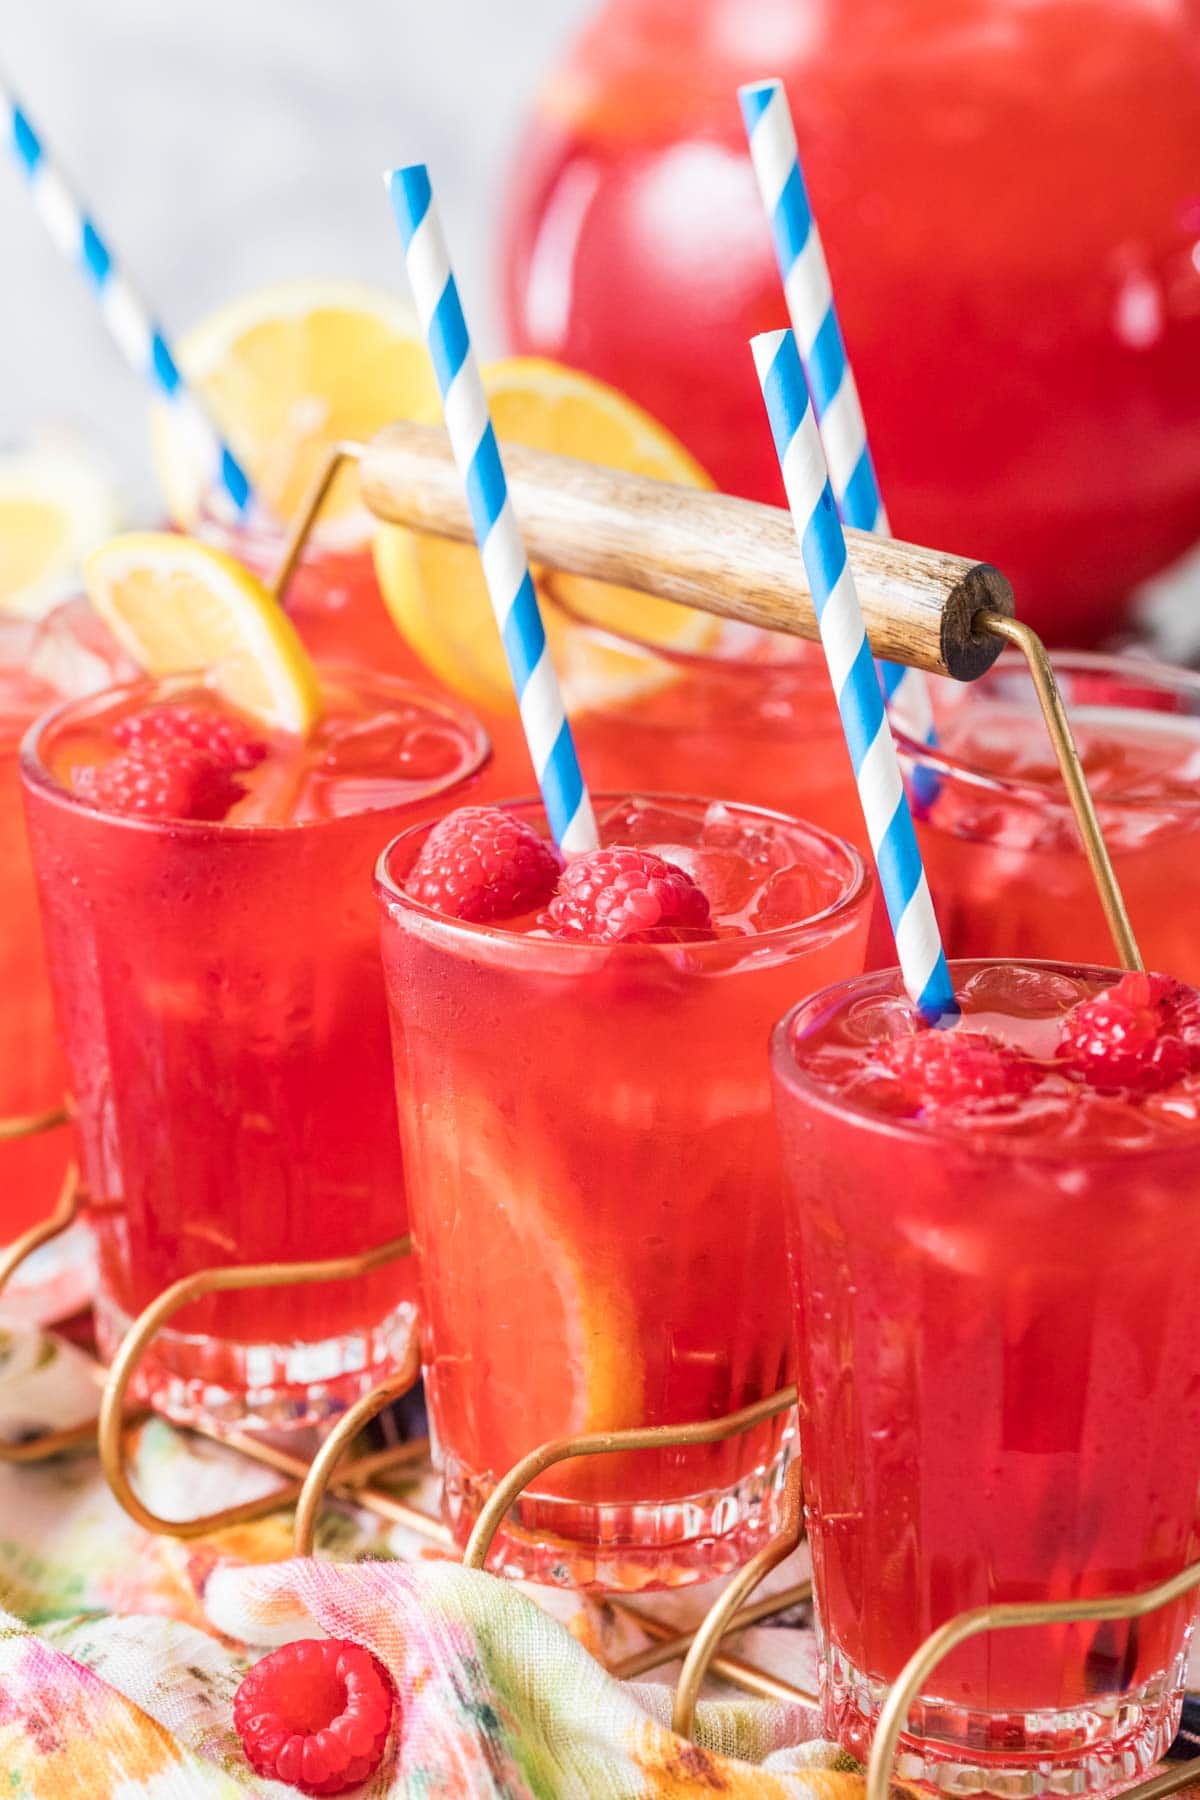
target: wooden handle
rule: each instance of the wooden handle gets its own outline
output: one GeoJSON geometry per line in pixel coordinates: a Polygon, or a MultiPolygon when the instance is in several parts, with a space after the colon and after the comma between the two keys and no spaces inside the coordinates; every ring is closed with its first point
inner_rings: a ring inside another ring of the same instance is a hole
{"type": "MultiPolygon", "coordinates": [[[[717,614],[807,638],[819,637],[814,608],[790,515],[782,509],[614,471],[507,443],[502,448],[511,497],[532,561],[560,570],[627,586],[717,614]]],[[[1002,649],[1002,639],[973,628],[976,615],[985,610],[1012,617],[1014,599],[1007,579],[991,565],[850,530],[846,537],[872,647],[877,656],[969,681],[989,668],[1002,649]]],[[[473,536],[463,485],[443,429],[402,423],[384,428],[361,453],[361,485],[366,504],[378,517],[422,531],[465,541],[473,536]]]]}

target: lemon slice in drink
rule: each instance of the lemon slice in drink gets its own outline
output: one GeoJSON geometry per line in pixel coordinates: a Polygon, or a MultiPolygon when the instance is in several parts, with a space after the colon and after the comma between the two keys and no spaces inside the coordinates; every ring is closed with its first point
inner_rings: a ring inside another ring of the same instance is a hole
{"type": "MultiPolygon", "coordinates": [[[[712,481],[679,442],[643,410],[606,384],[555,363],[533,357],[499,361],[482,371],[494,425],[500,439],[679,484],[711,489],[712,481]]],[[[376,566],[384,597],[401,632],[433,673],[468,700],[495,712],[516,710],[505,660],[475,547],[382,525],[375,539],[376,566]]],[[[551,648],[571,712],[655,689],[675,678],[669,661],[622,650],[617,640],[628,637],[665,651],[701,653],[715,644],[721,625],[714,617],[648,595],[580,577],[535,571],[551,648]],[[615,635],[608,639],[577,627],[580,619],[615,635]]]]}
{"type": "MultiPolygon", "coordinates": [[[[462,1072],[440,1105],[422,1109],[421,1125],[405,1145],[414,1188],[437,1193],[439,1216],[476,1220],[479,1243],[472,1251],[460,1226],[444,1290],[450,1315],[446,1333],[454,1366],[447,1376],[448,1393],[462,1392],[461,1367],[470,1367],[470,1426],[483,1465],[502,1470],[538,1443],[557,1436],[638,1426],[644,1419],[644,1396],[639,1345],[642,1333],[634,1305],[611,1255],[595,1254],[586,1207],[579,1203],[571,1173],[563,1167],[550,1135],[518,1127],[484,1092],[485,1072],[462,1072]]],[[[590,1465],[576,1461],[537,1479],[537,1491],[582,1491],[590,1465]]],[[[434,1261],[448,1248],[431,1243],[434,1261]]]]}
{"type": "Polygon", "coordinates": [[[317,675],[291,621],[262,584],[230,555],[172,532],[119,535],[94,552],[85,563],[85,584],[90,601],[124,649],[151,677],[200,672],[231,705],[273,729],[305,736],[319,715],[321,704],[317,675]]]}
{"type": "MultiPolygon", "coordinates": [[[[345,439],[364,440],[395,419],[426,415],[438,400],[433,369],[414,315],[406,303],[371,289],[340,282],[296,281],[257,292],[220,310],[181,340],[176,353],[184,376],[203,396],[245,466],[264,505],[280,520],[294,516],[328,448],[345,439]]],[[[151,414],[155,464],[172,520],[186,528],[196,523],[211,473],[177,409],[159,402],[151,414]]],[[[341,542],[367,542],[373,522],[358,498],[357,475],[344,470],[322,512],[322,530],[336,530],[341,542]]]]}
{"type": "Polygon", "coordinates": [[[114,492],[105,477],[83,456],[69,448],[47,445],[0,456],[0,611],[24,617],[38,617],[78,585],[79,567],[85,554],[116,529],[118,508],[114,492]]]}

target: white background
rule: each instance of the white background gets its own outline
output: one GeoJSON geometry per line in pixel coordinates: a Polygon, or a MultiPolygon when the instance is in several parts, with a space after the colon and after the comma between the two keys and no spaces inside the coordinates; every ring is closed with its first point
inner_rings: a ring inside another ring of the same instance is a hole
{"type": "MultiPolygon", "coordinates": [[[[420,158],[431,164],[470,317],[484,348],[498,348],[493,312],[495,212],[518,127],[541,79],[590,8],[593,0],[0,0],[0,63],[38,129],[89,202],[99,228],[173,335],[229,297],[271,280],[309,274],[345,277],[406,290],[402,258],[380,178],[385,166],[420,158]]],[[[47,423],[74,425],[108,454],[133,502],[152,504],[143,392],[111,347],[84,279],[63,265],[41,230],[6,147],[0,157],[0,442],[20,440],[47,423]]]]}

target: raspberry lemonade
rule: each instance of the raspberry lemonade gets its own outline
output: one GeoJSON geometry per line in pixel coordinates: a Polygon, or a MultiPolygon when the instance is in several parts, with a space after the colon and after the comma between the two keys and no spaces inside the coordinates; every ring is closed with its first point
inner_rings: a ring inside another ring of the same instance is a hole
{"type": "Polygon", "coordinates": [[[602,635],[579,622],[566,633],[560,655],[573,704],[573,731],[590,780],[601,789],[616,790],[637,782],[657,791],[676,791],[686,786],[797,816],[851,840],[865,854],[869,848],[852,768],[820,646],[738,625],[717,625],[705,652],[676,652],[607,634],[606,680],[571,681],[573,668],[585,661],[595,664],[602,635]]]}
{"type": "MultiPolygon", "coordinates": [[[[934,683],[940,742],[936,755],[897,734],[908,782],[919,769],[936,778],[921,785],[927,804],[917,803],[918,836],[949,955],[1015,955],[1105,961],[1111,954],[1111,941],[1028,675],[1005,661],[972,685],[934,683]]],[[[1114,864],[1148,964],[1200,982],[1200,908],[1194,877],[1200,846],[1200,676],[1136,659],[1065,653],[1054,664],[1114,864]]]]}
{"type": "MultiPolygon", "coordinates": [[[[111,680],[120,658],[81,601],[58,607],[42,622],[0,616],[0,867],[4,872],[0,912],[0,1125],[50,1113],[63,1106],[67,1075],[59,1046],[38,913],[37,894],[22,810],[18,755],[21,738],[37,716],[61,701],[64,693],[111,680]]],[[[51,1213],[67,1168],[71,1139],[64,1129],[0,1139],[0,1244],[5,1244],[51,1213]]],[[[74,1231],[35,1253],[6,1286],[0,1310],[46,1322],[78,1309],[87,1299],[91,1276],[86,1240],[74,1231]]]]}
{"type": "MultiPolygon", "coordinates": [[[[773,1057],[789,1191],[792,1275],[798,1328],[805,1496],[821,1634],[821,1681],[826,1730],[865,1756],[887,1687],[927,1635],[958,1612],[999,1601],[1055,1601],[1141,1591],[1180,1571],[1200,1553],[1200,1346],[1194,1320],[1200,1265],[1200,993],[1169,978],[1058,964],[958,963],[953,970],[964,1017],[951,1031],[921,1030],[891,971],[843,984],[801,1005],[776,1029],[773,1057]]],[[[938,1666],[910,1715],[897,1774],[955,1788],[1023,1794],[1101,1791],[1157,1761],[1176,1731],[1195,1596],[1140,1621],[1004,1631],[973,1639],[938,1666]]]]}
{"type": "MultiPolygon", "coordinates": [[[[319,660],[352,661],[370,670],[429,682],[429,674],[390,618],[379,590],[370,543],[355,542],[317,531],[309,542],[290,581],[285,598],[286,607],[309,653],[319,660]]],[[[198,527],[202,539],[231,554],[262,581],[271,582],[282,560],[284,536],[263,526],[234,526],[213,507],[198,527]]]]}
{"type": "MultiPolygon", "coordinates": [[[[325,665],[318,692],[297,687],[306,729],[284,730],[231,705],[212,676],[143,681],[58,710],[31,732],[22,752],[29,826],[58,1009],[78,1107],[84,1176],[100,1254],[97,1335],[110,1354],[129,1320],[176,1279],[212,1265],[337,1257],[382,1245],[405,1231],[402,1176],[370,874],[380,843],[400,825],[432,816],[485,765],[488,740],[467,712],[393,678],[325,665]]],[[[289,1426],[333,1412],[388,1371],[412,1332],[412,1274],[399,1262],[349,1282],[215,1295],[177,1315],[143,1364],[143,1393],[173,1417],[289,1426]]],[[[214,580],[209,602],[228,600],[270,606],[234,569],[183,540],[149,538],[120,551],[144,588],[153,559],[165,557],[144,623],[152,633],[198,569],[214,580]]],[[[277,608],[259,622],[299,656],[277,608]]],[[[284,653],[271,678],[287,698],[284,653]]]]}
{"type": "MultiPolygon", "coordinates": [[[[25,833],[17,755],[20,739],[31,722],[60,698],[54,689],[27,666],[33,633],[28,623],[0,618],[0,865],[3,869],[3,922],[0,931],[0,1122],[44,1113],[62,1105],[66,1077],[54,1029],[53,1010],[38,921],[36,891],[25,833]]],[[[51,1212],[68,1154],[61,1131],[0,1143],[0,1242],[7,1242],[51,1212]]]]}
{"type": "MultiPolygon", "coordinates": [[[[738,806],[672,799],[599,801],[601,849],[560,868],[538,806],[466,810],[397,839],[381,857],[378,878],[401,1127],[421,1277],[427,1390],[449,1517],[461,1542],[494,1484],[524,1453],[561,1434],[713,1419],[769,1395],[791,1379],[778,1156],[771,1124],[765,1045],[771,1022],[796,994],[863,965],[871,885],[856,851],[809,825],[738,806]]],[[[770,1528],[786,1455],[781,1422],[705,1447],[603,1455],[553,1467],[521,1498],[497,1540],[498,1565],[511,1576],[617,1589],[693,1582],[736,1566],[770,1528]]]]}

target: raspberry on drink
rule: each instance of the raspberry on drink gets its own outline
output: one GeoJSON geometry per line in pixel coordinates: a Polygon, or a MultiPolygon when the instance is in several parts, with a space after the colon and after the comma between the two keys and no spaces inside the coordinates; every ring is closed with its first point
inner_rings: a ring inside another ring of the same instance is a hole
{"type": "Polygon", "coordinates": [[[113,739],[125,748],[171,744],[187,744],[209,753],[232,769],[246,770],[257,766],[267,754],[268,745],[254,735],[248,725],[209,706],[193,702],[188,704],[162,703],[128,715],[117,721],[112,730],[113,739]]]}
{"type": "Polygon", "coordinates": [[[1074,1008],[1065,1018],[1057,1052],[1064,1068],[1100,1093],[1146,1095],[1160,1092],[1200,1068],[1200,991],[1165,974],[1136,972],[1124,975],[1117,983],[1074,1008]]]}
{"type": "Polygon", "coordinates": [[[107,762],[79,768],[74,779],[75,791],[101,809],[147,818],[222,821],[245,792],[228,761],[179,739],[136,743],[107,762]]]}
{"type": "Polygon", "coordinates": [[[243,1679],[234,1698],[234,1722],[249,1763],[257,1774],[284,1782],[309,1795],[339,1795],[364,1782],[381,1764],[392,1720],[394,1689],[385,1668],[368,1650],[350,1640],[302,1640],[281,1647],[260,1660],[243,1679]]]}
{"type": "Polygon", "coordinates": [[[407,894],[446,916],[474,923],[511,919],[545,905],[554,892],[561,866],[557,852],[529,824],[498,808],[476,806],[457,808],[432,829],[405,883],[407,894]]]}
{"type": "Polygon", "coordinates": [[[613,847],[594,851],[575,859],[563,870],[557,892],[540,922],[559,937],[595,944],[622,942],[646,943],[694,940],[713,936],[709,903],[702,889],[680,867],[645,849],[613,847]]]}
{"type": "Polygon", "coordinates": [[[969,1110],[980,1105],[991,1107],[1028,1096],[1043,1074],[1036,1063],[1011,1046],[996,1041],[983,1032],[961,1029],[924,1030],[890,1039],[874,1046],[874,1061],[898,1082],[903,1101],[921,1114],[930,1115],[949,1109],[969,1110]]]}

